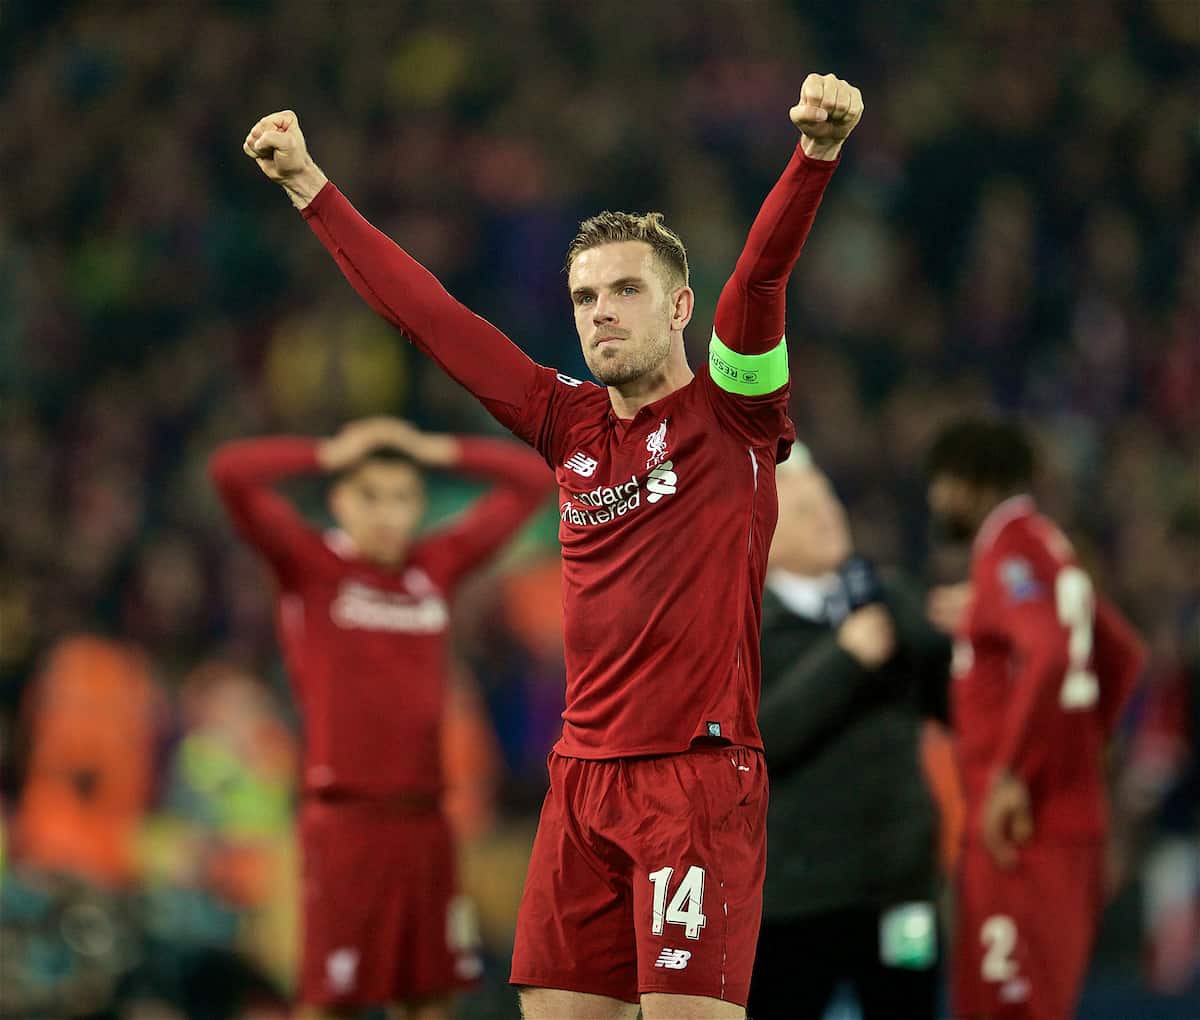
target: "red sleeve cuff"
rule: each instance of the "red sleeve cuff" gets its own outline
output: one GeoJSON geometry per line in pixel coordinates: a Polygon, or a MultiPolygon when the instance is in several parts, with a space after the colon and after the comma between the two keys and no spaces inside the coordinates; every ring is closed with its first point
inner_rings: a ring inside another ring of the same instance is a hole
{"type": "Polygon", "coordinates": [[[823,160],[808,156],[803,150],[802,146],[802,142],[797,142],[796,151],[800,157],[801,163],[810,169],[831,174],[840,164],[842,157],[841,151],[836,158],[832,160],[823,160]]]}
{"type": "Polygon", "coordinates": [[[320,214],[323,207],[333,200],[333,195],[341,195],[331,181],[327,181],[318,193],[306,207],[300,211],[306,220],[320,214]]]}

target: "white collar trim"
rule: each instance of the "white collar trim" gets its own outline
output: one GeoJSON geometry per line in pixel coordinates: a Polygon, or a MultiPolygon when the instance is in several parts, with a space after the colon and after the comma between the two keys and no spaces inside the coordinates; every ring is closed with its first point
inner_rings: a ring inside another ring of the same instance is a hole
{"type": "Polygon", "coordinates": [[[826,618],[827,596],[838,590],[838,580],[835,574],[827,574],[820,577],[814,577],[796,574],[781,568],[773,568],[768,575],[766,584],[792,614],[820,622],[826,618]]]}
{"type": "Polygon", "coordinates": [[[1004,500],[992,509],[979,528],[973,547],[977,553],[989,546],[1007,525],[1018,518],[1032,515],[1037,511],[1032,495],[1024,493],[1015,495],[1004,500]]]}

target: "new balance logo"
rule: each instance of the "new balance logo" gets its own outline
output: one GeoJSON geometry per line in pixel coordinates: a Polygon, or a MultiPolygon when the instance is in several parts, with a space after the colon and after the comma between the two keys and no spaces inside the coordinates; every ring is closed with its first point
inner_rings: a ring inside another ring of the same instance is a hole
{"type": "Polygon", "coordinates": [[[564,462],[564,466],[582,477],[591,477],[595,472],[599,462],[582,451],[576,451],[569,459],[564,462]]]}
{"type": "Polygon", "coordinates": [[[655,964],[655,968],[661,968],[681,970],[687,967],[692,953],[686,950],[665,948],[661,952],[655,964]]]}

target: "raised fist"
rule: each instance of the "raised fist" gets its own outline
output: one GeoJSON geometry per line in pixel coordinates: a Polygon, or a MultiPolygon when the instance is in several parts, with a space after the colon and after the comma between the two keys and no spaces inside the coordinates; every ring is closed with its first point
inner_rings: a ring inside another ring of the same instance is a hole
{"type": "Polygon", "coordinates": [[[266,176],[286,189],[297,208],[304,208],[319,191],[326,181],[324,175],[309,156],[306,143],[295,113],[290,110],[284,110],[260,119],[247,135],[243,145],[243,152],[255,161],[266,176]]]}
{"type": "Polygon", "coordinates": [[[244,143],[244,152],[256,161],[265,174],[273,181],[280,182],[299,173],[306,165],[308,158],[307,147],[295,113],[289,110],[284,110],[260,119],[249,132],[244,143]]]}
{"type": "Polygon", "coordinates": [[[804,136],[804,149],[807,154],[821,158],[832,158],[860,120],[864,107],[859,89],[831,74],[822,75],[810,74],[804,81],[798,102],[790,111],[791,120],[804,136]]]}

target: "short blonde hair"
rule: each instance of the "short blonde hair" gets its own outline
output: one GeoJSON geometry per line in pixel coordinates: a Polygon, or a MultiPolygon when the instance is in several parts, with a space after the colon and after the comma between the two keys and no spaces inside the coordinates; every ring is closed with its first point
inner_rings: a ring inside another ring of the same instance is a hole
{"type": "Polygon", "coordinates": [[[665,271],[666,280],[672,287],[688,285],[689,276],[686,250],[680,237],[663,223],[663,213],[653,212],[638,214],[624,212],[604,211],[581,222],[577,235],[568,246],[565,268],[569,274],[575,258],[586,250],[606,244],[628,241],[641,241],[650,245],[665,271]]]}

